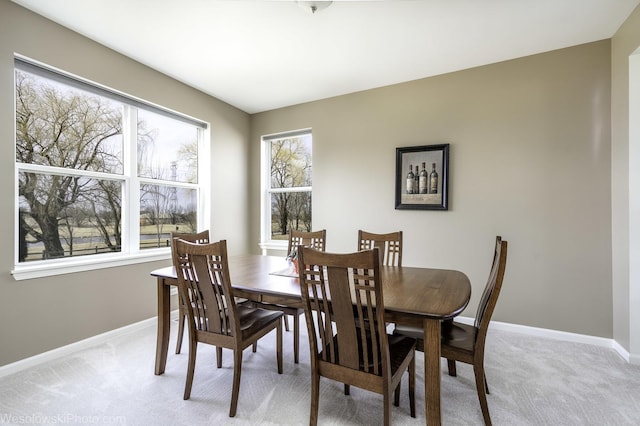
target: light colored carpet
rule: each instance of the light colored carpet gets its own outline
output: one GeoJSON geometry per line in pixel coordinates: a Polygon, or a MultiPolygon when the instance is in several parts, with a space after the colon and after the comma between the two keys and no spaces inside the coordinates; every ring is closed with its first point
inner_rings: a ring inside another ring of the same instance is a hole
{"type": "MultiPolygon", "coordinates": [[[[188,350],[186,342],[180,355],[174,355],[176,324],[172,322],[170,350],[165,375],[154,376],[155,326],[132,332],[111,341],[6,377],[0,382],[0,424],[35,424],[48,423],[71,424],[154,425],[308,425],[310,389],[309,358],[306,330],[302,322],[300,364],[294,365],[292,355],[292,333],[284,332],[284,374],[277,375],[275,356],[275,332],[262,340],[257,353],[245,350],[239,401],[236,418],[228,418],[232,374],[232,354],[225,350],[223,368],[216,369],[214,348],[200,344],[191,400],[182,400],[188,350]]],[[[552,340],[515,333],[490,329],[487,344],[486,368],[491,394],[487,397],[494,425],[640,425],[640,366],[629,365],[612,350],[596,346],[552,340]]],[[[342,385],[323,379],[321,383],[319,425],[374,425],[382,423],[382,396],[354,388],[349,396],[344,396],[342,385]]],[[[444,425],[477,425],[483,424],[470,365],[458,364],[458,377],[448,377],[443,361],[442,386],[442,413],[444,425]]],[[[410,418],[405,377],[399,407],[392,407],[392,423],[396,425],[424,425],[423,354],[418,352],[416,396],[418,418],[410,418]]]]}

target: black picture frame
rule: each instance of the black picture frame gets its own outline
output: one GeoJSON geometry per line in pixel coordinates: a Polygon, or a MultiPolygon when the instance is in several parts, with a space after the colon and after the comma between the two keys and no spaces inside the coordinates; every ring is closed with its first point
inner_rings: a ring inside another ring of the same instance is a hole
{"type": "Polygon", "coordinates": [[[395,209],[402,210],[448,210],[449,144],[430,145],[396,148],[396,177],[395,200],[395,209]],[[427,173],[426,193],[424,183],[420,185],[420,175],[417,179],[413,176],[414,181],[413,186],[409,185],[410,174],[408,170],[411,166],[411,175],[415,175],[417,166],[419,176],[424,168],[427,173]],[[435,167],[435,186],[432,186],[432,173],[435,167]]]}

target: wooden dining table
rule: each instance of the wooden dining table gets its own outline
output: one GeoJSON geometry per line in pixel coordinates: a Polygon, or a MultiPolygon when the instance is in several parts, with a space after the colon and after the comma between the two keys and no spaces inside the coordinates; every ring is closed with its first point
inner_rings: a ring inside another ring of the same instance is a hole
{"type": "MultiPolygon", "coordinates": [[[[463,272],[452,270],[412,267],[380,266],[386,321],[424,327],[424,348],[425,416],[427,425],[441,424],[440,365],[440,343],[441,321],[455,317],[463,311],[469,302],[471,291],[470,281],[463,272]]],[[[229,266],[234,296],[261,302],[282,304],[294,307],[302,307],[299,280],[288,271],[290,265],[283,257],[253,255],[244,255],[229,257],[229,266]]],[[[178,285],[174,267],[166,267],[152,271],[151,275],[157,279],[158,322],[155,370],[156,375],[163,374],[166,366],[170,331],[170,288],[178,285]]]]}

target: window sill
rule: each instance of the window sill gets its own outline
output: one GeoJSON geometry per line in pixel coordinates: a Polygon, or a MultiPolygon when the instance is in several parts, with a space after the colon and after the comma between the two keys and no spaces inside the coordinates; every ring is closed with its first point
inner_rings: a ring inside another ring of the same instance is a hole
{"type": "Polygon", "coordinates": [[[258,243],[263,255],[266,255],[268,251],[274,250],[277,251],[281,251],[286,253],[288,245],[288,241],[269,241],[265,242],[258,243]]]}
{"type": "Polygon", "coordinates": [[[120,254],[114,255],[107,255],[96,257],[89,259],[65,259],[58,262],[54,261],[49,261],[31,262],[24,264],[16,265],[11,273],[16,281],[87,271],[157,261],[170,260],[171,254],[170,249],[154,249],[142,253],[127,255],[120,254]]]}

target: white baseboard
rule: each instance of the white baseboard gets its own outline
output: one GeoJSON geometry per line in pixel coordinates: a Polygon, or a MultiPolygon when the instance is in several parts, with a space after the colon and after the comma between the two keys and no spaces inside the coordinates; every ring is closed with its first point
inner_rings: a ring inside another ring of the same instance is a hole
{"type": "MultiPolygon", "coordinates": [[[[158,319],[154,317],[113,330],[61,347],[9,364],[0,367],[0,378],[10,375],[46,362],[54,360],[84,349],[104,343],[115,337],[150,327],[155,327],[158,319]]],[[[589,344],[613,349],[624,359],[631,364],[640,365],[640,355],[632,355],[613,339],[604,338],[553,330],[500,322],[492,321],[489,328],[500,330],[565,341],[589,344]]],[[[456,320],[468,324],[473,324],[474,319],[467,317],[457,317],[456,320]]],[[[176,319],[178,314],[177,310],[171,312],[171,319],[176,319]]]]}
{"type": "MultiPolygon", "coordinates": [[[[548,329],[494,321],[491,321],[490,328],[497,330],[501,330],[520,333],[538,337],[548,338],[557,340],[588,344],[613,349],[626,361],[631,364],[636,364],[640,365],[640,356],[636,355],[632,355],[616,341],[612,339],[548,329]]],[[[456,320],[467,324],[473,324],[475,318],[463,317],[457,317],[456,320]]]]}
{"type": "MultiPolygon", "coordinates": [[[[76,342],[29,357],[0,367],[0,378],[31,368],[49,361],[55,360],[78,351],[104,343],[116,337],[140,330],[150,327],[156,327],[157,323],[157,317],[153,317],[148,319],[116,329],[76,342]]],[[[178,312],[177,310],[171,313],[171,319],[177,318],[178,312]]]]}
{"type": "Polygon", "coordinates": [[[612,342],[613,342],[612,346],[615,351],[624,359],[631,364],[635,364],[640,365],[640,357],[634,356],[631,355],[625,348],[620,345],[617,341],[613,340],[612,342]]]}

